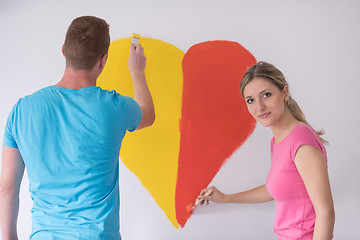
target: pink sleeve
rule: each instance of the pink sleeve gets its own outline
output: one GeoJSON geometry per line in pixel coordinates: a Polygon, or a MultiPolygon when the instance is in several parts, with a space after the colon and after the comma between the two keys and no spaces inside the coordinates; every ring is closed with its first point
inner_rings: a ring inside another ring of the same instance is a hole
{"type": "Polygon", "coordinates": [[[300,146],[305,145],[313,146],[315,148],[319,149],[323,154],[326,161],[326,151],[319,137],[316,132],[309,127],[305,125],[300,125],[302,126],[297,126],[293,135],[292,136],[292,143],[291,150],[290,152],[292,161],[294,161],[296,153],[300,146]]]}

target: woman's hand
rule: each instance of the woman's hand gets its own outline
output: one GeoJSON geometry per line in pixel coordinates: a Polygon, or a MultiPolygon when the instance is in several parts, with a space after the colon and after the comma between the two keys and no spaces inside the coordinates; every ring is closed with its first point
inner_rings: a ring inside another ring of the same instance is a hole
{"type": "Polygon", "coordinates": [[[198,200],[202,200],[202,205],[205,201],[208,206],[209,202],[210,201],[211,201],[219,203],[226,203],[227,201],[227,195],[218,190],[216,187],[212,186],[201,190],[199,197],[198,195],[198,200]],[[207,196],[204,194],[210,190],[212,190],[212,193],[209,195],[207,196]]]}

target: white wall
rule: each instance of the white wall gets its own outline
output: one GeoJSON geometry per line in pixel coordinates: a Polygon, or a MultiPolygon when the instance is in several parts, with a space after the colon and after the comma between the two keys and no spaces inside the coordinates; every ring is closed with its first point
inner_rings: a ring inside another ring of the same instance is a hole
{"type": "MultiPolygon", "coordinates": [[[[358,239],[358,230],[360,226],[360,173],[359,121],[360,115],[359,99],[360,39],[360,3],[354,0],[302,1],[277,0],[189,1],[152,0],[122,1],[78,1],[0,0],[0,100],[0,127],[5,125],[7,116],[17,99],[48,85],[55,84],[61,77],[65,66],[61,48],[67,28],[73,18],[82,15],[94,15],[104,18],[110,23],[112,40],[130,36],[132,32],[171,43],[186,52],[195,43],[212,40],[230,40],[239,42],[259,60],[269,61],[281,69],[288,79],[292,93],[315,129],[324,128],[326,132],[325,138],[331,143],[328,147],[329,171],[336,211],[335,239],[358,239]]],[[[275,210],[274,203],[254,205],[231,205],[211,204],[207,207],[199,207],[183,229],[175,229],[135,176],[121,164],[121,232],[125,240],[211,239],[275,239],[272,229],[275,210]]],[[[227,193],[244,190],[264,183],[270,164],[269,142],[272,135],[270,130],[258,125],[254,133],[241,149],[234,154],[211,182],[227,193]]],[[[31,230],[31,201],[27,190],[28,183],[26,175],[22,187],[19,220],[19,239],[27,239],[31,230]]],[[[3,127],[0,133],[3,137],[3,127]]]]}

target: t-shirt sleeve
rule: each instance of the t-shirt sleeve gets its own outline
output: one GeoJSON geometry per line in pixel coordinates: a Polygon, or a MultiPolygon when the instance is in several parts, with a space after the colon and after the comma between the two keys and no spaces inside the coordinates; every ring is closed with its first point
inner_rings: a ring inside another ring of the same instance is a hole
{"type": "Polygon", "coordinates": [[[16,103],[9,115],[7,121],[4,132],[3,145],[3,146],[15,148],[18,148],[18,146],[15,140],[13,130],[15,118],[17,106],[18,106],[18,103],[16,103]]]}
{"type": "Polygon", "coordinates": [[[291,159],[295,160],[295,156],[298,149],[303,145],[308,145],[313,147],[319,150],[324,154],[324,151],[322,143],[320,139],[317,135],[315,131],[310,130],[307,126],[302,126],[297,128],[295,133],[293,136],[293,144],[291,148],[291,159]]]}
{"type": "Polygon", "coordinates": [[[123,98],[124,104],[124,123],[125,129],[131,132],[135,130],[138,126],[142,118],[142,111],[140,107],[136,101],[133,98],[129,97],[125,97],[123,98]]]}

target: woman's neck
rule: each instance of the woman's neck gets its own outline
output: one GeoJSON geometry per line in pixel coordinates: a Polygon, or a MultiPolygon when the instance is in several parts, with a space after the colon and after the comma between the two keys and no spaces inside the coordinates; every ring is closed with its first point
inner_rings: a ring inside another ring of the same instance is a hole
{"type": "Polygon", "coordinates": [[[294,118],[290,112],[289,110],[286,110],[282,118],[275,124],[271,126],[270,126],[272,131],[275,138],[275,144],[276,144],[283,140],[291,131],[296,125],[302,123],[294,118]]]}

